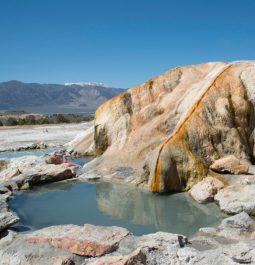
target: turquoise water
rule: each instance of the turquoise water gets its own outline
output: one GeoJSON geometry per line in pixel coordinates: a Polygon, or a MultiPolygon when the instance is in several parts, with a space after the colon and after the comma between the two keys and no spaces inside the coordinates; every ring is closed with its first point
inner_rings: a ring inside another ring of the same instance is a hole
{"type": "MultiPolygon", "coordinates": [[[[222,218],[219,208],[213,203],[202,205],[197,203],[185,193],[157,195],[130,186],[98,182],[94,183],[78,182],[59,182],[41,186],[37,186],[30,190],[16,193],[9,201],[9,207],[19,215],[21,221],[15,228],[19,230],[36,229],[59,224],[76,224],[81,225],[86,223],[98,225],[111,226],[118,226],[125,227],[136,235],[146,234],[158,231],[164,231],[174,233],[181,233],[189,236],[195,234],[200,227],[217,225],[222,218]]],[[[57,149],[46,149],[18,152],[0,153],[0,158],[7,157],[11,158],[26,155],[36,155],[41,156],[58,150],[57,149]]],[[[92,158],[79,158],[72,160],[76,163],[82,165],[92,158]]]]}
{"type": "Polygon", "coordinates": [[[36,229],[59,224],[76,224],[81,225],[86,223],[98,225],[111,226],[118,226],[125,227],[132,232],[137,235],[161,231],[184,234],[188,236],[193,235],[200,227],[211,226],[218,224],[222,218],[219,208],[214,204],[201,205],[193,201],[187,194],[183,193],[168,195],[156,195],[123,185],[107,183],[93,183],[78,182],[74,183],[57,183],[41,186],[28,191],[20,192],[10,199],[9,204],[10,208],[17,213],[21,219],[21,226],[31,229],[36,229]]]}

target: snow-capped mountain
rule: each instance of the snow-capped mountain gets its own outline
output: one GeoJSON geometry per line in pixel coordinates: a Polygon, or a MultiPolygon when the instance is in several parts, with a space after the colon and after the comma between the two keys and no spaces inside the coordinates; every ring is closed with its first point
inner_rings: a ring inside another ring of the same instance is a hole
{"type": "Polygon", "coordinates": [[[72,83],[64,83],[65,86],[72,86],[74,85],[81,86],[85,87],[83,86],[98,86],[105,87],[109,87],[109,86],[103,83],[91,82],[72,82],[74,83],[70,82],[72,83]]]}
{"type": "Polygon", "coordinates": [[[101,104],[108,99],[124,91],[121,89],[109,87],[103,84],[97,83],[89,83],[85,82],[79,83],[51,84],[25,83],[18,81],[9,81],[0,83],[0,110],[22,110],[35,111],[40,112],[40,109],[44,109],[44,113],[48,111],[48,109],[53,109],[51,110],[62,108],[68,109],[66,112],[70,109],[76,109],[83,112],[89,111],[93,111],[101,104]]]}

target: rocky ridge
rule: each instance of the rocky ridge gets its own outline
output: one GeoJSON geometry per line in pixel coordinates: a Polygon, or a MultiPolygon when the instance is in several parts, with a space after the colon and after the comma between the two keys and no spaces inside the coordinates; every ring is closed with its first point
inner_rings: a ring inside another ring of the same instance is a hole
{"type": "Polygon", "coordinates": [[[98,83],[78,83],[56,84],[25,83],[19,81],[11,80],[13,81],[1,82],[0,85],[0,110],[28,110],[34,112],[42,110],[47,112],[51,109],[55,109],[55,111],[59,108],[63,107],[67,112],[70,108],[81,111],[88,111],[90,112],[94,110],[106,100],[122,92],[122,89],[107,87],[106,85],[98,83]]]}

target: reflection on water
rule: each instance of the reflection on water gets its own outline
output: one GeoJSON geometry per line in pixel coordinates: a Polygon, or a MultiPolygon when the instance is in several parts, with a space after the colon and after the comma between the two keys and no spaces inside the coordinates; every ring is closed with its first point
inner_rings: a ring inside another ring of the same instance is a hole
{"type": "Polygon", "coordinates": [[[215,204],[200,205],[195,203],[186,193],[170,195],[156,195],[133,188],[122,185],[118,185],[109,183],[78,183],[54,183],[15,195],[9,202],[10,208],[18,213],[21,219],[21,225],[29,226],[33,228],[40,228],[52,225],[73,223],[71,224],[82,224],[86,223],[109,226],[115,225],[125,227],[135,234],[139,235],[157,231],[165,231],[175,233],[181,233],[187,235],[191,235],[195,233],[199,227],[215,225],[221,220],[221,214],[218,208],[215,204]]]}
{"type": "Polygon", "coordinates": [[[137,189],[128,188],[124,186],[107,183],[101,183],[97,185],[97,197],[98,207],[104,212],[115,218],[119,218],[126,219],[133,223],[153,226],[156,230],[179,233],[183,233],[187,235],[195,233],[200,227],[217,224],[222,217],[218,207],[213,203],[205,205],[198,204],[186,193],[182,193],[167,195],[152,194],[148,192],[143,192],[137,189]]]}

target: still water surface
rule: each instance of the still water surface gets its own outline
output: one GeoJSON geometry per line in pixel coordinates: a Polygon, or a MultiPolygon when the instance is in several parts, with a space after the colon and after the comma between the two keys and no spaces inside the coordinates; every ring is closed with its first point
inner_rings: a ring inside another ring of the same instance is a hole
{"type": "MultiPolygon", "coordinates": [[[[30,190],[17,193],[10,199],[9,204],[10,208],[18,214],[21,220],[18,228],[29,229],[36,229],[59,224],[76,224],[81,225],[87,223],[98,225],[111,226],[118,226],[125,227],[137,235],[159,231],[163,231],[175,233],[181,233],[189,236],[195,234],[200,227],[211,226],[218,224],[222,218],[219,208],[213,203],[202,205],[197,203],[185,193],[160,195],[149,193],[133,187],[108,183],[96,182],[98,183],[74,182],[59,182],[36,187],[30,190]]],[[[11,158],[27,155],[36,155],[41,156],[55,151],[60,148],[36,150],[19,152],[0,153],[0,158],[6,157],[11,158]]],[[[90,158],[80,158],[72,160],[81,165],[87,162],[90,158]]]]}
{"type": "Polygon", "coordinates": [[[97,225],[125,227],[137,235],[159,231],[163,231],[175,233],[181,233],[189,236],[194,234],[200,227],[211,226],[218,224],[222,217],[218,207],[214,204],[201,205],[193,201],[186,193],[182,193],[169,195],[157,195],[142,191],[136,188],[120,185],[108,183],[95,183],[75,182],[73,183],[58,183],[50,184],[35,188],[31,190],[19,193],[10,199],[9,204],[10,208],[17,213],[21,219],[20,225],[26,226],[32,229],[36,229],[52,225],[65,224],[83,224],[88,223],[97,225]]]}

